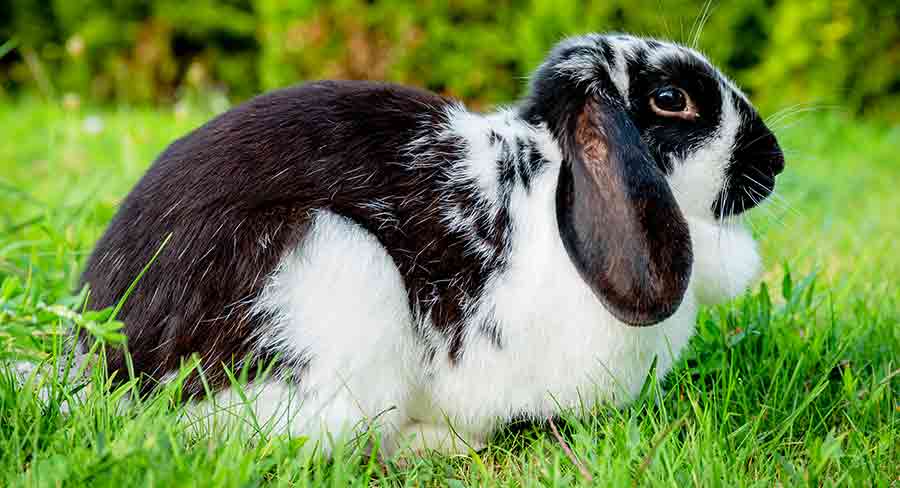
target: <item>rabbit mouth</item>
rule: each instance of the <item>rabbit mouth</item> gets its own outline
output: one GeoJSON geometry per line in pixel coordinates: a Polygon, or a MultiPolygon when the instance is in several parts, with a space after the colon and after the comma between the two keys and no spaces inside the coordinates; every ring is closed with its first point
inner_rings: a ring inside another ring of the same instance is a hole
{"type": "Polygon", "coordinates": [[[732,216],[737,216],[763,203],[774,191],[776,180],[774,175],[768,175],[758,171],[757,175],[742,174],[731,178],[726,188],[719,192],[712,205],[713,213],[716,219],[722,219],[732,216]]]}
{"type": "Polygon", "coordinates": [[[782,172],[785,166],[784,155],[773,133],[760,122],[756,120],[753,128],[745,138],[748,142],[739,145],[733,153],[731,161],[726,170],[726,183],[713,202],[712,211],[717,219],[733,215],[738,215],[757,206],[764,201],[775,191],[776,176],[782,172]]]}

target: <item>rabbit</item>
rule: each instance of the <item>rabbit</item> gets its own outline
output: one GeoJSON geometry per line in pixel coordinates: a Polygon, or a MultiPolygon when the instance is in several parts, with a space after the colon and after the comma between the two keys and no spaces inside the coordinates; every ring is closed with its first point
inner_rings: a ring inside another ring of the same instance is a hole
{"type": "Polygon", "coordinates": [[[365,81],[316,81],[263,94],[218,116],[167,147],[125,199],[87,262],[81,283],[90,286],[89,308],[114,306],[149,262],[120,311],[128,348],[109,353],[106,367],[124,378],[127,353],[147,389],[171,381],[191,355],[198,359],[201,373],[188,376],[183,386],[194,412],[219,411],[211,406],[243,402],[276,433],[305,436],[326,455],[338,444],[374,427],[386,454],[404,450],[456,453],[484,447],[493,432],[513,419],[544,419],[565,410],[603,403],[622,407],[637,396],[655,361],[655,375],[663,379],[693,334],[698,306],[723,302],[743,292],[757,276],[762,265],[755,240],[734,218],[769,196],[785,163],[779,144],[747,97],[699,52],[674,43],[622,34],[590,34],[561,40],[531,76],[526,95],[517,103],[486,114],[470,111],[460,102],[416,88],[365,81]],[[242,395],[231,382],[227,370],[248,372],[242,395]]]}

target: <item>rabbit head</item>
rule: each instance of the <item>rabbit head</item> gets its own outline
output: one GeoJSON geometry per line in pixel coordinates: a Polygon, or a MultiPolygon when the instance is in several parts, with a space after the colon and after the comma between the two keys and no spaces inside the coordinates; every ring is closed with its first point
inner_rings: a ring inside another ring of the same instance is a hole
{"type": "Polygon", "coordinates": [[[774,188],[775,177],[784,167],[784,158],[775,137],[742,92],[698,52],[676,44],[615,34],[577,37],[558,44],[532,77],[530,92],[522,106],[523,117],[533,124],[544,124],[558,142],[565,160],[557,192],[558,225],[568,253],[584,278],[611,313],[630,325],[653,325],[676,311],[686,290],[692,267],[691,239],[685,217],[716,221],[741,213],[767,197],[774,188]]]}

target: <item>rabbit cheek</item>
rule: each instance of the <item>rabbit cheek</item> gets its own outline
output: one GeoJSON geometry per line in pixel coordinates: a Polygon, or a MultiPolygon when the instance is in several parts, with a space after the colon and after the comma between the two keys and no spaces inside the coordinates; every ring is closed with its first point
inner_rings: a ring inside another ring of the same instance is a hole
{"type": "Polygon", "coordinates": [[[723,106],[718,127],[707,140],[702,143],[682,161],[674,165],[668,180],[682,211],[688,216],[703,218],[711,220],[714,214],[713,210],[718,197],[728,183],[726,172],[741,125],[741,116],[731,100],[733,95],[726,93],[723,97],[723,106]]]}
{"type": "Polygon", "coordinates": [[[717,218],[737,215],[756,206],[766,199],[774,190],[776,177],[784,168],[785,163],[783,153],[774,135],[750,106],[741,100],[736,108],[742,115],[742,122],[726,173],[729,185],[720,192],[712,208],[717,218]]]}

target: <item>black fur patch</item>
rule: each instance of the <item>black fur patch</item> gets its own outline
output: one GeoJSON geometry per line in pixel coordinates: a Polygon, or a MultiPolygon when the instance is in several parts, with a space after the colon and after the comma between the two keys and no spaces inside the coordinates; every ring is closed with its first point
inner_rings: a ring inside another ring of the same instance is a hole
{"type": "MultiPolygon", "coordinates": [[[[408,289],[411,308],[449,339],[451,361],[461,356],[466,301],[478,296],[495,262],[482,262],[468,252],[469,233],[448,230],[439,209],[451,204],[471,208],[476,197],[471,190],[449,184],[451,166],[467,155],[460,140],[446,137],[411,151],[407,144],[447,123],[445,110],[450,101],[428,92],[391,85],[359,82],[319,82],[269,93],[225,113],[167,147],[127,197],[89,259],[81,282],[91,284],[90,308],[103,308],[116,303],[168,234],[173,236],[120,311],[136,373],[157,379],[176,368],[187,355],[199,354],[209,384],[216,389],[228,383],[221,366],[234,366],[253,352],[256,359],[273,359],[278,351],[255,352],[252,338],[267,318],[247,313],[276,264],[303,239],[315,210],[327,210],[348,217],[377,237],[395,261],[408,289]]],[[[508,212],[504,209],[479,231],[479,238],[494,245],[499,256],[508,239],[508,212]]],[[[108,367],[125,377],[125,358],[122,350],[109,354],[108,367]]],[[[195,377],[188,382],[188,394],[203,395],[201,382],[195,377]]],[[[281,362],[279,368],[298,367],[281,362]]]]}

